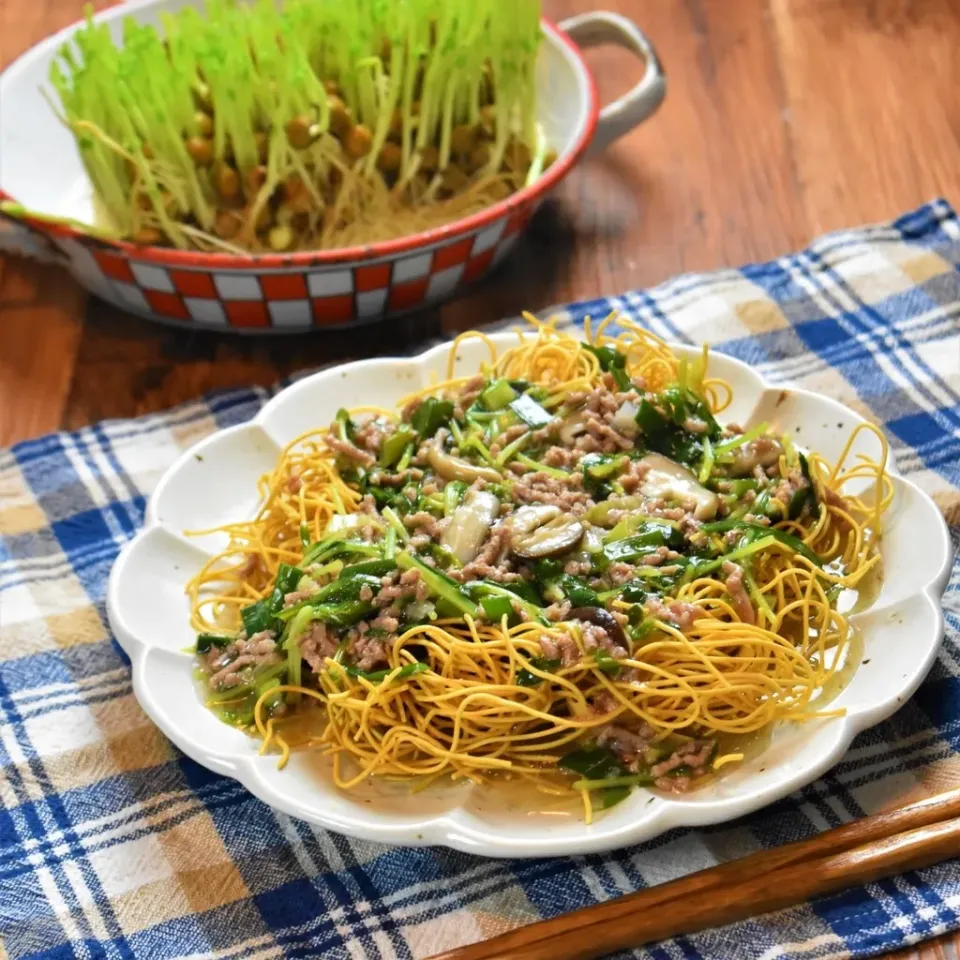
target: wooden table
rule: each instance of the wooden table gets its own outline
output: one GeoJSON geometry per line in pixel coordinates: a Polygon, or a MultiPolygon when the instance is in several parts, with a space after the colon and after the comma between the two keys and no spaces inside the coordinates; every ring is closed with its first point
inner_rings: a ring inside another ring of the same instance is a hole
{"type": "MultiPolygon", "coordinates": [[[[593,6],[618,10],[638,21],[656,44],[669,76],[667,101],[656,118],[569,177],[558,203],[540,212],[517,255],[495,275],[454,304],[381,329],[258,340],[161,328],[88,299],[63,271],[18,260],[0,260],[0,445],[107,417],[127,417],[162,409],[214,388],[272,382],[295,369],[407,348],[430,333],[460,329],[570,299],[653,284],[679,272],[710,269],[767,259],[801,246],[821,231],[887,218],[938,195],[960,199],[960,0],[602,0],[598,3],[546,0],[547,11],[555,20],[593,6]]],[[[79,15],[80,0],[0,0],[0,66],[79,15]]],[[[590,53],[605,101],[636,81],[641,67],[620,51],[597,50],[590,53]]],[[[957,956],[958,936],[896,955],[901,959],[957,956]]]]}

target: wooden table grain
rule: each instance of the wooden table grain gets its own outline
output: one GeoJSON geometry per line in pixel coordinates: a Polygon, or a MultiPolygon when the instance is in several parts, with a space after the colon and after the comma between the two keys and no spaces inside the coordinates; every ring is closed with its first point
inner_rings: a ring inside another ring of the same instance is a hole
{"type": "MultiPolygon", "coordinates": [[[[542,209],[517,253],[500,271],[459,300],[408,320],[357,333],[324,332],[267,341],[158,327],[89,299],[64,272],[15,258],[0,259],[0,447],[58,428],[73,428],[102,418],[132,416],[165,408],[212,389],[274,381],[290,372],[330,362],[408,349],[425,336],[469,327],[566,300],[653,284],[679,272],[711,269],[771,258],[802,245],[825,230],[884,219],[939,195],[960,201],[960,0],[544,0],[554,20],[595,6],[616,10],[638,21],[657,46],[669,77],[666,104],[651,121],[575,171],[555,202],[542,209]]],[[[80,14],[80,0],[0,0],[0,66],[80,14]]],[[[609,100],[637,80],[641,67],[621,50],[591,50],[602,98],[609,100]]],[[[896,954],[897,960],[957,957],[959,935],[896,954]]]]}

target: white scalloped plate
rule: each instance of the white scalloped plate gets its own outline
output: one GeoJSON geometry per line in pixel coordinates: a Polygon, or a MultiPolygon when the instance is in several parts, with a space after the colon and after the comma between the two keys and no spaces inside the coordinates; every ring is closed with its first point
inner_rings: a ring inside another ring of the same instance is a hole
{"type": "MultiPolygon", "coordinates": [[[[182,651],[193,643],[183,585],[218,545],[218,538],[186,539],[181,532],[245,518],[255,509],[257,477],[272,468],[282,446],[304,431],[329,422],[338,407],[371,404],[391,407],[400,397],[443,376],[450,347],[443,344],[416,358],[365,360],[307,377],[278,394],[251,422],[215,433],[179,458],[161,480],[147,508],[145,529],[123,549],[111,573],[107,607],[113,630],[132,661],[134,691],[144,710],[182,751],[211,770],[237,779],[267,804],[310,822],[361,839],[407,845],[440,844],[477,854],[510,857],[580,854],[608,850],[648,839],[670,828],[717,823],[744,815],[814,780],[839,760],[856,734],[891,715],[917,688],[933,662],[943,634],[940,599],[948,573],[950,546],[946,525],[930,497],[894,473],[895,500],[887,516],[883,544],[885,580],[873,607],[852,617],[863,633],[866,658],[834,704],[846,708],[846,716],[802,725],[781,725],[767,748],[731,774],[685,798],[663,798],[640,790],[589,827],[574,817],[533,814],[495,799],[489,789],[440,788],[413,796],[373,785],[352,796],[333,788],[324,762],[315,752],[296,753],[285,770],[277,771],[275,756],[257,756],[258,743],[218,721],[201,703],[191,676],[192,657],[182,651]]],[[[747,365],[714,353],[710,373],[725,377],[734,388],[734,402],[723,418],[745,424],[766,420],[831,459],[839,455],[847,433],[861,418],[833,400],[804,391],[770,387],[747,365]]],[[[475,371],[487,353],[478,341],[461,346],[457,371],[475,371]]],[[[510,333],[492,337],[501,347],[516,341],[510,333]]],[[[867,451],[872,438],[864,433],[857,446],[867,451]]],[[[677,354],[695,352],[678,345],[677,354]]]]}

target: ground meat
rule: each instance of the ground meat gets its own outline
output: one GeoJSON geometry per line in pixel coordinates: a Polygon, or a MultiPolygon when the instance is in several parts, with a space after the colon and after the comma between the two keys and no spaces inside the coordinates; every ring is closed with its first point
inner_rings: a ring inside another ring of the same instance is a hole
{"type": "Polygon", "coordinates": [[[359,592],[359,599],[364,602],[368,602],[372,600],[374,596],[372,588],[368,585],[364,583],[359,592]]]}
{"type": "Polygon", "coordinates": [[[355,440],[357,447],[375,455],[379,455],[384,439],[395,432],[395,426],[391,423],[379,421],[375,418],[371,418],[359,426],[355,432],[355,440]]]}
{"type": "Polygon", "coordinates": [[[564,602],[552,604],[545,609],[544,614],[549,621],[554,622],[560,622],[566,619],[572,607],[571,601],[562,601],[564,602]]]}
{"type": "Polygon", "coordinates": [[[409,401],[401,410],[401,416],[403,421],[410,422],[413,416],[424,402],[425,398],[421,396],[418,396],[409,401]]]}
{"type": "Polygon", "coordinates": [[[541,428],[532,433],[531,439],[534,444],[542,444],[555,438],[560,428],[564,424],[560,418],[555,418],[541,428]]]}
{"type": "Polygon", "coordinates": [[[700,739],[690,741],[681,745],[665,760],[652,766],[651,773],[655,778],[660,778],[680,767],[685,766],[696,772],[701,772],[713,754],[715,746],[715,740],[700,739]]]}
{"type": "Polygon", "coordinates": [[[627,562],[617,561],[610,564],[607,570],[607,574],[612,584],[618,586],[628,582],[635,576],[635,567],[627,562]]]}
{"type": "Polygon", "coordinates": [[[448,575],[462,583],[477,579],[490,579],[500,582],[514,582],[523,578],[519,574],[514,572],[512,563],[508,555],[510,544],[510,527],[500,524],[492,529],[476,558],[459,570],[448,571],[448,575]]]}
{"type": "Polygon", "coordinates": [[[571,576],[583,576],[589,574],[592,568],[592,563],[588,560],[568,560],[564,567],[564,573],[571,576]]]}
{"type": "Polygon", "coordinates": [[[348,652],[355,666],[362,671],[368,671],[375,667],[387,663],[387,655],[388,643],[384,638],[371,636],[367,631],[356,636],[352,643],[348,641],[348,652]]]}
{"type": "Polygon", "coordinates": [[[476,375],[464,383],[459,392],[457,399],[459,405],[464,409],[468,408],[484,389],[486,385],[486,380],[484,376],[480,375],[476,375]]]}
{"type": "Polygon", "coordinates": [[[688,632],[696,620],[706,616],[706,612],[700,607],[696,605],[676,600],[670,600],[666,602],[658,598],[652,598],[647,601],[645,608],[647,614],[651,617],[673,623],[682,632],[688,632]]]}
{"type": "Polygon", "coordinates": [[[590,712],[597,716],[603,716],[615,711],[619,703],[614,696],[608,691],[604,690],[589,702],[590,712]]]}
{"type": "Polygon", "coordinates": [[[642,563],[647,566],[660,566],[666,559],[675,559],[681,555],[665,546],[660,546],[653,552],[642,557],[642,563]]]}
{"type": "Polygon", "coordinates": [[[559,446],[552,446],[546,451],[542,457],[542,461],[547,465],[553,467],[569,469],[575,465],[579,459],[579,452],[573,449],[559,446]]]}
{"type": "Polygon", "coordinates": [[[741,622],[751,625],[756,625],[756,615],[748,594],[744,586],[744,571],[740,566],[730,561],[725,561],[722,565],[722,571],[726,577],[725,585],[731,599],[734,611],[741,622]]]}
{"type": "Polygon", "coordinates": [[[438,540],[443,531],[449,523],[447,519],[439,520],[429,513],[421,511],[411,515],[404,517],[403,523],[408,529],[417,530],[432,539],[438,540]]]}
{"type": "Polygon", "coordinates": [[[391,473],[380,471],[376,471],[371,474],[369,478],[370,482],[375,486],[382,487],[402,487],[408,482],[420,480],[424,475],[424,471],[416,467],[412,467],[396,473],[391,473]]]}
{"type": "Polygon", "coordinates": [[[325,659],[332,657],[336,652],[339,641],[336,634],[321,622],[314,622],[306,632],[300,637],[300,648],[301,656],[305,659],[312,670],[317,673],[323,669],[325,659]]]}
{"type": "Polygon", "coordinates": [[[495,457],[501,453],[503,449],[515,440],[527,433],[529,429],[526,425],[517,425],[509,428],[496,438],[489,448],[491,455],[495,457]]]}
{"type": "Polygon", "coordinates": [[[688,417],[683,424],[683,429],[689,432],[699,434],[705,433],[708,429],[708,424],[696,417],[688,417]]]}
{"type": "Polygon", "coordinates": [[[319,585],[315,585],[309,589],[298,590],[285,594],[283,605],[285,609],[313,596],[319,589],[319,585]]]}
{"type": "Polygon", "coordinates": [[[391,606],[381,611],[375,619],[370,624],[371,629],[382,630],[389,634],[396,634],[399,628],[399,621],[396,608],[391,606]]]}
{"type": "Polygon", "coordinates": [[[637,770],[646,750],[649,748],[655,737],[655,731],[648,724],[642,724],[636,731],[615,725],[610,725],[599,729],[596,740],[599,746],[607,746],[614,752],[627,768],[633,771],[637,770]]]}
{"type": "Polygon", "coordinates": [[[698,535],[703,525],[702,521],[695,518],[692,513],[686,513],[680,520],[680,529],[684,536],[688,538],[692,538],[698,535]]]}
{"type": "Polygon", "coordinates": [[[773,492],[773,496],[785,504],[789,504],[793,494],[799,490],[808,487],[808,482],[800,470],[795,470],[781,479],[780,483],[776,487],[773,492]]]}
{"type": "Polygon", "coordinates": [[[540,636],[539,642],[544,655],[547,659],[561,661],[562,666],[570,666],[579,662],[581,654],[575,640],[567,632],[551,636],[545,634],[540,636]]]}
{"type": "Polygon", "coordinates": [[[574,443],[575,450],[582,454],[596,453],[601,451],[601,443],[596,437],[589,433],[586,433],[577,438],[574,443]]]}
{"type": "Polygon", "coordinates": [[[634,445],[633,439],[627,437],[617,431],[609,424],[594,414],[588,414],[585,422],[589,436],[593,437],[599,445],[599,452],[609,454],[632,449],[634,445]]]}
{"type": "Polygon", "coordinates": [[[244,579],[250,578],[263,569],[263,563],[261,555],[257,554],[248,554],[243,564],[237,571],[238,576],[244,579]]]}
{"type": "Polygon", "coordinates": [[[583,623],[581,630],[582,642],[585,650],[591,652],[600,649],[617,659],[627,656],[627,651],[612,639],[604,628],[592,623],[583,623]]]}
{"type": "Polygon", "coordinates": [[[295,494],[299,491],[302,485],[302,480],[298,472],[294,471],[288,478],[286,482],[287,489],[290,493],[295,494]]]}
{"type": "Polygon", "coordinates": [[[212,650],[208,657],[207,664],[211,672],[210,685],[213,690],[222,690],[241,684],[245,679],[239,672],[248,667],[254,668],[280,662],[280,658],[276,651],[276,645],[273,631],[260,631],[248,639],[238,639],[224,648],[212,650]]]}
{"type": "Polygon", "coordinates": [[[399,600],[425,600],[428,594],[427,584],[422,579],[419,571],[412,568],[398,577],[394,575],[382,578],[381,582],[382,586],[374,601],[377,606],[382,609],[392,606],[399,600]]]}
{"type": "Polygon", "coordinates": [[[414,600],[422,602],[429,596],[429,589],[426,583],[422,578],[420,570],[414,568],[406,571],[400,576],[400,586],[407,591],[413,591],[412,595],[414,600]]]}
{"type": "Polygon", "coordinates": [[[681,776],[671,777],[666,776],[657,778],[654,782],[654,786],[661,791],[673,793],[683,793],[688,791],[692,784],[692,778],[685,776],[681,776]]]}
{"type": "Polygon", "coordinates": [[[556,479],[542,472],[524,474],[514,485],[512,492],[514,501],[520,503],[540,503],[558,506],[564,513],[571,513],[575,516],[581,515],[594,504],[588,493],[582,489],[582,475],[576,474],[565,480],[556,479]]]}
{"type": "Polygon", "coordinates": [[[326,445],[336,452],[356,461],[364,466],[369,466],[375,463],[376,459],[369,453],[360,449],[353,444],[342,440],[331,434],[325,438],[326,445]]]}
{"type": "Polygon", "coordinates": [[[624,491],[628,494],[635,493],[643,483],[650,468],[648,464],[642,460],[631,460],[627,465],[626,470],[619,476],[619,481],[624,491]]]}

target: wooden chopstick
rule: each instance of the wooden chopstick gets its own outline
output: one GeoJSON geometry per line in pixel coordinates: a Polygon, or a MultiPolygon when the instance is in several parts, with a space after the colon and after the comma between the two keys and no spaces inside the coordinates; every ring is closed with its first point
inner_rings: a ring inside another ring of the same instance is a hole
{"type": "Polygon", "coordinates": [[[917,869],[960,854],[960,790],[954,790],[891,812],[876,815],[827,831],[813,838],[755,854],[650,889],[514,930],[488,941],[459,948],[438,955],[431,960],[588,960],[649,942],[720,925],[778,909],[907,870],[917,869]]]}

